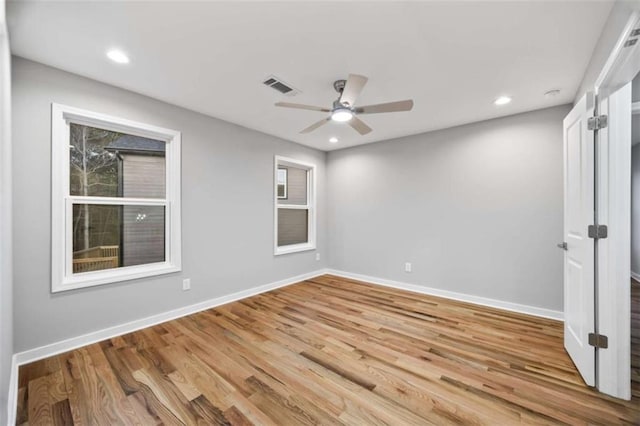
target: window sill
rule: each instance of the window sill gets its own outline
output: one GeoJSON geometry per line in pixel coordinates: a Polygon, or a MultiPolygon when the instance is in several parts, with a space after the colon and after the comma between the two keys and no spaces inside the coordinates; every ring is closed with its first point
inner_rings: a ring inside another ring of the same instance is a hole
{"type": "Polygon", "coordinates": [[[158,263],[145,265],[119,268],[115,270],[96,271],[77,274],[71,277],[66,277],[59,283],[54,283],[52,287],[52,293],[56,293],[66,291],[96,286],[106,284],[126,281],[155,276],[173,273],[181,271],[181,267],[168,263],[158,263]]]}
{"type": "Polygon", "coordinates": [[[304,244],[297,244],[284,246],[280,247],[276,247],[274,254],[276,256],[306,251],[315,250],[316,248],[315,244],[306,243],[304,244]]]}

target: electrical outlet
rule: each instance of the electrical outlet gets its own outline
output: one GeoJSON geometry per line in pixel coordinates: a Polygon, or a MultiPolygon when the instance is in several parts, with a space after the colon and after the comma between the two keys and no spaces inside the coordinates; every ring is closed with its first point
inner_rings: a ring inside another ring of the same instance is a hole
{"type": "Polygon", "coordinates": [[[406,270],[404,271],[409,273],[412,272],[412,264],[408,262],[406,262],[405,265],[404,269],[406,270]]]}
{"type": "Polygon", "coordinates": [[[320,253],[316,253],[316,261],[320,261],[321,257],[320,253]]]}
{"type": "Polygon", "coordinates": [[[191,283],[189,278],[185,279],[183,281],[182,287],[183,291],[186,291],[191,289],[191,283]]]}

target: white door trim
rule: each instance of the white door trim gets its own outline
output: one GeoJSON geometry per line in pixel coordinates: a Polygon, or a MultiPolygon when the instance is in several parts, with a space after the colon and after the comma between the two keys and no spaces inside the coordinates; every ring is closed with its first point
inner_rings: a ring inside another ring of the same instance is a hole
{"type": "MultiPolygon", "coordinates": [[[[633,30],[636,29],[640,21],[640,11],[633,11],[630,15],[627,22],[614,47],[608,57],[594,84],[595,94],[597,95],[601,94],[601,89],[618,85],[620,80],[616,81],[621,74],[620,72],[626,66],[630,66],[627,62],[631,52],[626,48],[625,44],[631,35],[633,30]]],[[[630,75],[623,73],[622,75],[628,75],[624,79],[623,83],[630,81],[629,77],[632,79],[635,74],[630,75]]],[[[633,50],[637,50],[634,46],[633,50]]]]}

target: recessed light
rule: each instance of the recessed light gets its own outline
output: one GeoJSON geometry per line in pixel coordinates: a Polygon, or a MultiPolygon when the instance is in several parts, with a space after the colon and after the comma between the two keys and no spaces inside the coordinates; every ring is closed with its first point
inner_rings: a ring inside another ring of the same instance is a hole
{"type": "Polygon", "coordinates": [[[501,96],[494,101],[494,104],[499,106],[508,104],[509,103],[512,101],[512,98],[508,96],[501,96]]]}
{"type": "Polygon", "coordinates": [[[119,50],[115,49],[114,49],[107,51],[107,57],[113,61],[120,64],[124,64],[129,63],[129,59],[127,55],[123,52],[119,50]]]}
{"type": "Polygon", "coordinates": [[[330,143],[337,143],[338,141],[339,140],[335,137],[331,137],[329,140],[330,143]]]}
{"type": "Polygon", "coordinates": [[[553,89],[548,91],[543,95],[547,98],[553,98],[557,97],[560,93],[560,90],[558,89],[553,89]]]}

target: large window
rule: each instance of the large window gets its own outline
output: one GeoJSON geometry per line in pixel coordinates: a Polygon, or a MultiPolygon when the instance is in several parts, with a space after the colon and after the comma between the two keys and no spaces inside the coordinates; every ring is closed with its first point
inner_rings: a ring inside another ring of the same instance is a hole
{"type": "Polygon", "coordinates": [[[179,271],[181,267],[180,244],[180,133],[175,131],[54,104],[52,108],[52,292],[60,291],[179,271]]]}
{"type": "Polygon", "coordinates": [[[274,242],[276,255],[315,249],[315,166],[295,160],[282,157],[276,157],[274,174],[275,230],[274,242]]]}

